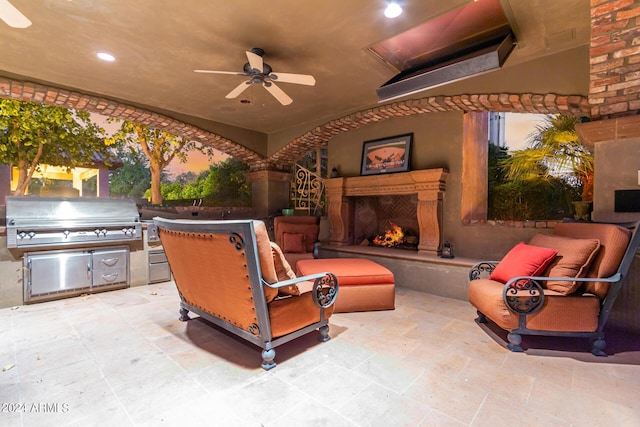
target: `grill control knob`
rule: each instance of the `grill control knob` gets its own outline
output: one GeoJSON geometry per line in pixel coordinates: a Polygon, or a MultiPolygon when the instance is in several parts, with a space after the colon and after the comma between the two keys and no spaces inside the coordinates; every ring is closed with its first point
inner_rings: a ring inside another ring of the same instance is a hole
{"type": "Polygon", "coordinates": [[[33,231],[32,231],[28,232],[29,239],[30,238],[32,238],[37,234],[33,231]]]}
{"type": "Polygon", "coordinates": [[[18,234],[18,236],[22,239],[24,239],[26,236],[27,235],[26,232],[22,231],[21,230],[18,234]]]}
{"type": "Polygon", "coordinates": [[[63,233],[66,239],[69,236],[70,232],[69,230],[64,230],[63,233]]]}
{"type": "Polygon", "coordinates": [[[98,237],[100,234],[100,229],[96,228],[94,231],[94,232],[98,237]]]}
{"type": "Polygon", "coordinates": [[[105,237],[107,233],[107,231],[104,227],[101,231],[101,232],[105,237]]]}

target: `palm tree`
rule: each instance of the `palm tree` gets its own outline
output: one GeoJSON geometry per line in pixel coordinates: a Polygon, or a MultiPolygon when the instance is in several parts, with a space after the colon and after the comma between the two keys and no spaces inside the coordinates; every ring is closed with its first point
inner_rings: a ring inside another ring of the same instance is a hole
{"type": "Polygon", "coordinates": [[[507,178],[514,180],[525,180],[537,177],[565,177],[568,181],[582,186],[582,201],[593,201],[593,180],[594,176],[593,161],[593,154],[581,143],[575,130],[575,124],[582,120],[577,117],[558,114],[556,115],[547,115],[543,123],[536,126],[535,130],[529,135],[529,148],[512,153],[512,156],[504,161],[504,166],[507,172],[507,178]]]}

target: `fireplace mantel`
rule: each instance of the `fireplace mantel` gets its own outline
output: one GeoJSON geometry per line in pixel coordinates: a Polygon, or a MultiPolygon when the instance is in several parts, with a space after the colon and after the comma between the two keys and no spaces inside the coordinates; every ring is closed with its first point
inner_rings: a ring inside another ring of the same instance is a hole
{"type": "Polygon", "coordinates": [[[416,215],[418,220],[420,239],[418,250],[422,252],[440,254],[442,245],[442,229],[443,201],[446,180],[448,173],[447,169],[439,168],[392,174],[387,174],[342,178],[332,178],[327,180],[326,185],[328,200],[328,212],[331,231],[330,244],[337,246],[353,245],[354,202],[353,197],[394,195],[406,195],[417,194],[418,202],[416,215]]]}

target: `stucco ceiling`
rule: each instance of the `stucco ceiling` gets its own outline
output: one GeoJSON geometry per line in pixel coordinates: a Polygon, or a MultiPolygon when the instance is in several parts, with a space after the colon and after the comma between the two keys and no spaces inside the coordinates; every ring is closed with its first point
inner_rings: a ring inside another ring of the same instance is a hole
{"type": "MultiPolygon", "coordinates": [[[[144,0],[10,0],[34,23],[27,29],[12,29],[0,21],[0,75],[66,88],[121,101],[171,115],[223,123],[268,134],[337,117],[377,105],[376,88],[394,76],[394,71],[367,51],[368,47],[473,0],[403,0],[405,12],[393,21],[382,16],[385,0],[327,0],[317,1],[273,0],[266,2],[251,0],[192,0],[170,1],[144,0]],[[237,99],[225,99],[225,95],[242,81],[241,76],[196,74],[193,69],[240,71],[246,60],[245,51],[258,46],[266,51],[264,58],[276,71],[313,75],[318,83],[313,87],[283,83],[279,85],[294,100],[290,106],[282,106],[262,87],[254,84],[237,99]],[[95,58],[98,51],[108,51],[117,57],[116,62],[106,63],[95,58]]],[[[518,41],[518,45],[504,67],[589,44],[589,0],[500,0],[518,41]]]]}

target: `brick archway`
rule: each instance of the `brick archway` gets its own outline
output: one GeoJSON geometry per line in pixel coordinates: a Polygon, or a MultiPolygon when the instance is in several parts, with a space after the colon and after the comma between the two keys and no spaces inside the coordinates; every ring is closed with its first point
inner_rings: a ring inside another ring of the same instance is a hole
{"type": "Polygon", "coordinates": [[[274,169],[285,170],[308,152],[326,144],[332,138],[342,133],[390,119],[426,113],[453,111],[476,112],[513,112],[546,114],[565,113],[580,116],[589,116],[590,108],[587,97],[579,95],[539,94],[527,93],[522,94],[508,93],[424,97],[384,105],[360,111],[328,122],[308,131],[290,142],[268,158],[246,148],[239,143],[210,132],[163,115],[107,99],[66,90],[59,88],[5,78],[0,78],[0,98],[8,98],[57,105],[63,107],[77,109],[125,120],[133,121],[186,137],[212,147],[248,164],[253,171],[274,169]]]}
{"type": "Polygon", "coordinates": [[[216,134],[182,122],[157,113],[151,112],[115,101],[59,88],[5,78],[0,78],[0,98],[7,98],[56,105],[62,107],[96,113],[115,118],[139,123],[146,126],[152,127],[190,139],[212,147],[248,164],[252,164],[264,160],[264,156],[248,149],[236,142],[216,134]]]}
{"type": "Polygon", "coordinates": [[[537,94],[529,93],[521,94],[507,93],[498,94],[482,94],[426,97],[388,104],[354,113],[328,122],[317,127],[294,139],[287,145],[279,150],[270,157],[269,161],[274,164],[282,164],[293,163],[308,152],[327,143],[330,139],[342,133],[357,129],[368,125],[390,119],[418,114],[451,111],[478,112],[508,112],[550,114],[563,113],[578,116],[590,116],[590,108],[587,97],[579,95],[537,94]]]}

